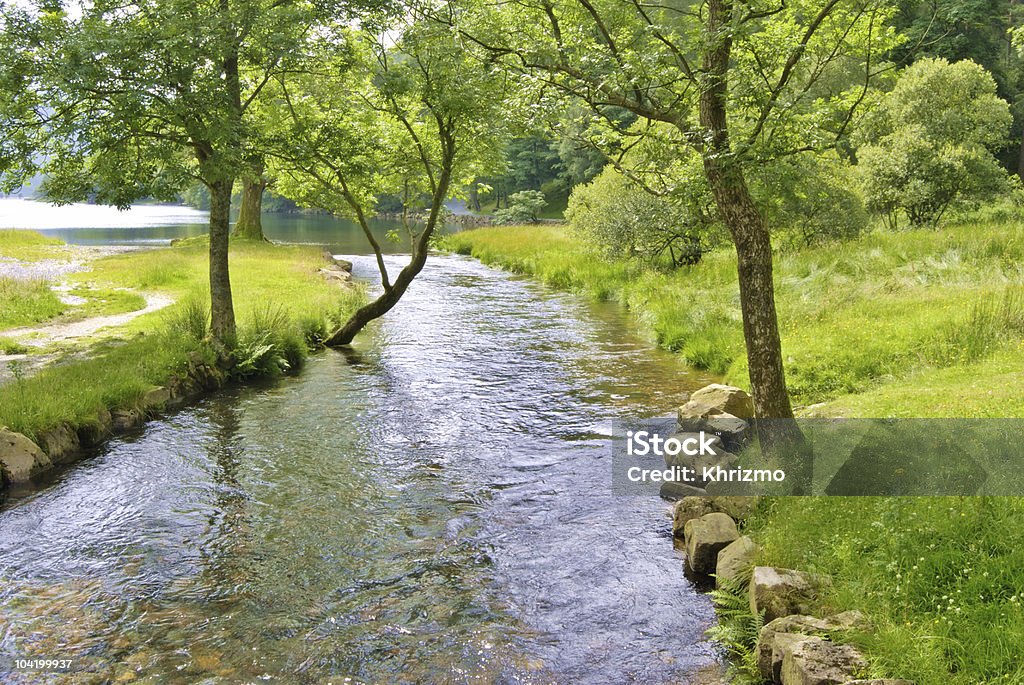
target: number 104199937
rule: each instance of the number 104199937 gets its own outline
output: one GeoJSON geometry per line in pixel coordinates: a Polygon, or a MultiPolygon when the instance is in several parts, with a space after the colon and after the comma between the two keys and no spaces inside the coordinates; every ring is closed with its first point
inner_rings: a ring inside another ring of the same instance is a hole
{"type": "Polygon", "coordinates": [[[56,658],[34,657],[21,658],[16,657],[7,659],[7,666],[13,670],[19,672],[68,672],[74,670],[75,660],[70,658],[56,658]]]}

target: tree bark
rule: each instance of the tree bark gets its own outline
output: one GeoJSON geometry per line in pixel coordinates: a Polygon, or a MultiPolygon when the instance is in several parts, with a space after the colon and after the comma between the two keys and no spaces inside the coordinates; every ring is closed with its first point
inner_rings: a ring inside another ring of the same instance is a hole
{"type": "Polygon", "coordinates": [[[236,328],[229,272],[229,262],[230,206],[233,184],[233,180],[220,180],[209,183],[211,202],[209,226],[209,266],[211,309],[211,334],[215,342],[225,349],[233,347],[236,335],[236,328]]]}
{"type": "MultiPolygon", "coordinates": [[[[329,347],[341,347],[350,345],[355,336],[372,321],[384,315],[396,305],[424,266],[428,255],[430,239],[440,218],[440,213],[450,185],[452,169],[454,162],[454,151],[453,142],[444,146],[449,150],[442,163],[437,185],[433,193],[431,209],[424,228],[413,245],[412,256],[409,263],[399,273],[394,283],[388,284],[385,278],[384,291],[378,298],[357,310],[341,328],[333,334],[324,344],[329,347]]],[[[378,260],[382,259],[378,251],[378,260]]]]}
{"type": "Polygon", "coordinates": [[[262,210],[262,199],[268,182],[260,176],[252,179],[247,178],[243,180],[242,193],[240,211],[232,233],[232,237],[261,241],[266,241],[263,231],[261,218],[262,210]]]}
{"type": "Polygon", "coordinates": [[[732,3],[728,0],[709,0],[706,38],[709,42],[704,55],[703,73],[706,77],[701,89],[699,107],[700,123],[706,134],[702,157],[706,176],[722,218],[731,233],[737,255],[742,316],[753,402],[757,418],[790,419],[793,414],[786,386],[774,294],[772,251],[769,232],[751,196],[742,170],[731,148],[727,121],[728,73],[731,48],[732,3]]]}

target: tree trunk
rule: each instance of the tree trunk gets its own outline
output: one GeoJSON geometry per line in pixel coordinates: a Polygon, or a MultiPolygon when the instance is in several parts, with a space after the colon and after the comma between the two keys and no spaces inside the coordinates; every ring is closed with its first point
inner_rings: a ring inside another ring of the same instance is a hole
{"type": "Polygon", "coordinates": [[[233,347],[235,341],[236,329],[229,272],[229,260],[230,206],[233,184],[232,180],[220,180],[209,184],[211,203],[209,227],[209,264],[211,311],[211,333],[215,342],[225,349],[233,347]]]}
{"type": "Polygon", "coordinates": [[[786,387],[774,295],[772,253],[770,235],[749,191],[742,170],[731,149],[727,121],[728,73],[732,39],[730,34],[732,7],[730,0],[709,0],[706,39],[709,43],[704,56],[704,71],[706,80],[701,89],[699,113],[700,122],[707,134],[703,155],[705,173],[721,217],[731,233],[737,255],[741,306],[750,380],[755,411],[758,418],[789,419],[794,417],[786,387]]]}
{"type": "Polygon", "coordinates": [[[1020,178],[1024,180],[1024,133],[1022,133],[1022,138],[1020,147],[1019,152],[1017,173],[1020,178]]]}
{"type": "Polygon", "coordinates": [[[243,184],[240,211],[232,233],[232,237],[261,241],[267,240],[263,233],[261,217],[262,209],[262,200],[267,184],[266,180],[261,176],[254,179],[244,179],[243,184]]]}
{"type": "MultiPolygon", "coordinates": [[[[433,193],[431,209],[424,229],[414,244],[410,262],[401,270],[393,285],[385,282],[383,294],[354,313],[344,325],[324,343],[329,347],[341,347],[349,345],[358,333],[370,322],[384,315],[396,305],[425,264],[428,255],[430,239],[436,227],[450,185],[452,169],[454,162],[454,147],[451,143],[446,159],[442,161],[441,171],[437,186],[433,193]]],[[[383,260],[378,247],[374,244],[378,260],[383,260]]],[[[362,223],[362,214],[357,213],[362,223]]],[[[364,231],[368,231],[368,227],[364,224],[364,231]]],[[[380,266],[381,272],[384,273],[384,267],[380,266]]]]}

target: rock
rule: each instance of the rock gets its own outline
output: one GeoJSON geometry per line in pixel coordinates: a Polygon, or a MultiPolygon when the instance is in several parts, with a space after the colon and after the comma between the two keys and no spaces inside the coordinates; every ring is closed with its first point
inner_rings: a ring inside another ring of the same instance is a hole
{"type": "Polygon", "coordinates": [[[144,417],[141,410],[134,409],[116,410],[111,413],[111,430],[115,433],[123,433],[131,431],[139,427],[144,421],[144,417]]]}
{"type": "MultiPolygon", "coordinates": [[[[688,446],[698,447],[702,442],[709,444],[712,450],[716,452],[725,451],[724,444],[720,436],[712,434],[696,432],[679,432],[671,435],[667,439],[674,439],[684,443],[688,440],[693,440],[688,446]]],[[[674,460],[687,455],[682,454],[671,456],[666,454],[666,466],[672,466],[674,460]]]]}
{"type": "Polygon", "coordinates": [[[781,671],[783,646],[789,643],[795,636],[824,635],[828,634],[828,627],[825,621],[812,616],[798,615],[789,615],[766,623],[760,630],[756,645],[758,670],[762,677],[773,682],[779,682],[781,671]]]}
{"type": "Polygon", "coordinates": [[[750,434],[750,426],[746,421],[730,414],[723,413],[708,417],[703,424],[706,431],[719,435],[726,445],[740,445],[748,439],[750,434]]]}
{"type": "Polygon", "coordinates": [[[778,682],[782,661],[782,646],[789,640],[788,635],[823,636],[854,630],[866,630],[870,628],[870,624],[865,616],[859,611],[848,611],[824,619],[803,615],[790,615],[770,621],[761,628],[757,642],[757,665],[762,677],[778,682]]]}
{"type": "Polygon", "coordinates": [[[70,425],[63,423],[39,434],[38,439],[38,444],[54,464],[69,462],[80,450],[80,442],[78,434],[70,425]]]}
{"type": "Polygon", "coordinates": [[[684,528],[687,522],[693,519],[697,519],[705,515],[716,511],[711,498],[704,496],[687,496],[676,502],[673,512],[673,531],[675,536],[680,537],[684,537],[684,528]]]}
{"type": "Polygon", "coordinates": [[[340,268],[332,266],[320,269],[319,272],[326,280],[336,282],[347,283],[351,281],[352,277],[351,273],[340,268]]]}
{"type": "Polygon", "coordinates": [[[737,521],[744,521],[754,512],[759,505],[760,501],[760,497],[754,496],[721,496],[712,498],[715,510],[725,513],[737,521]]]}
{"type": "Polygon", "coordinates": [[[817,593],[814,580],[809,574],[794,570],[760,566],[754,568],[749,588],[749,598],[751,611],[756,614],[764,612],[766,624],[778,618],[794,614],[811,614],[811,603],[817,593]]]}
{"type": "Polygon", "coordinates": [[[666,456],[666,466],[671,467],[684,467],[695,471],[696,483],[706,485],[706,481],[701,480],[705,468],[713,469],[717,467],[728,470],[739,465],[738,457],[719,446],[714,450],[715,454],[704,454],[690,455],[682,453],[672,456],[666,456]]]}
{"type": "Polygon", "coordinates": [[[704,491],[697,488],[689,488],[694,491],[676,502],[673,513],[673,532],[678,537],[683,537],[686,522],[712,512],[720,512],[726,514],[736,521],[741,521],[747,518],[759,504],[759,497],[709,497],[704,491]]]}
{"type": "Polygon", "coordinates": [[[806,636],[792,641],[782,647],[783,656],[779,681],[784,685],[841,685],[856,677],[857,673],[864,670],[867,665],[860,653],[851,645],[839,645],[817,637],[806,636]]]}
{"type": "Polygon", "coordinates": [[[698,574],[709,575],[715,572],[719,552],[739,537],[735,522],[728,515],[718,512],[714,512],[689,521],[684,525],[684,537],[689,568],[698,574]]]}
{"type": "Polygon", "coordinates": [[[349,261],[343,259],[332,257],[333,263],[343,270],[351,273],[353,268],[353,264],[349,261]]]}
{"type": "Polygon", "coordinates": [[[717,585],[721,587],[723,583],[736,584],[746,579],[754,566],[759,548],[748,536],[742,536],[731,543],[718,553],[715,575],[717,585]]]}
{"type": "Polygon", "coordinates": [[[23,434],[0,428],[0,481],[16,483],[26,482],[39,473],[51,467],[52,463],[47,455],[31,440],[23,434]]]}
{"type": "Polygon", "coordinates": [[[105,408],[101,408],[95,416],[93,421],[82,425],[77,428],[77,432],[80,443],[83,447],[96,447],[109,437],[112,423],[112,416],[109,410],[105,408]]]}
{"type": "Polygon", "coordinates": [[[688,399],[714,407],[725,413],[731,414],[742,419],[753,419],[754,413],[752,399],[748,393],[737,387],[720,384],[711,384],[693,393],[688,399]]]}
{"type": "MultiPolygon", "coordinates": [[[[671,481],[663,481],[660,487],[659,494],[663,499],[672,500],[680,500],[690,497],[706,495],[706,491],[696,486],[687,483],[671,481]]],[[[677,535],[682,536],[682,528],[680,527],[677,535]]]]}
{"type": "Polygon", "coordinates": [[[747,421],[732,414],[723,411],[716,407],[692,399],[678,410],[678,420],[682,432],[694,432],[698,433],[702,431],[719,436],[727,447],[742,445],[749,436],[750,427],[747,421]]]}
{"type": "Polygon", "coordinates": [[[172,398],[171,391],[166,387],[157,387],[146,392],[143,396],[140,403],[143,412],[147,415],[154,415],[164,410],[172,398]]]}

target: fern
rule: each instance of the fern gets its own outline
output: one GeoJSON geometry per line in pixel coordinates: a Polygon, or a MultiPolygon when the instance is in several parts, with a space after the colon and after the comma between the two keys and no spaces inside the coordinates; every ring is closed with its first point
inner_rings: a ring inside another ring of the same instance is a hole
{"type": "Polygon", "coordinates": [[[764,617],[762,613],[755,614],[751,611],[747,594],[747,586],[745,582],[726,581],[722,580],[717,588],[710,593],[718,615],[718,623],[708,631],[708,636],[724,648],[731,661],[730,669],[732,681],[739,685],[760,683],[764,682],[758,671],[756,646],[760,631],[764,624],[764,617]]]}

